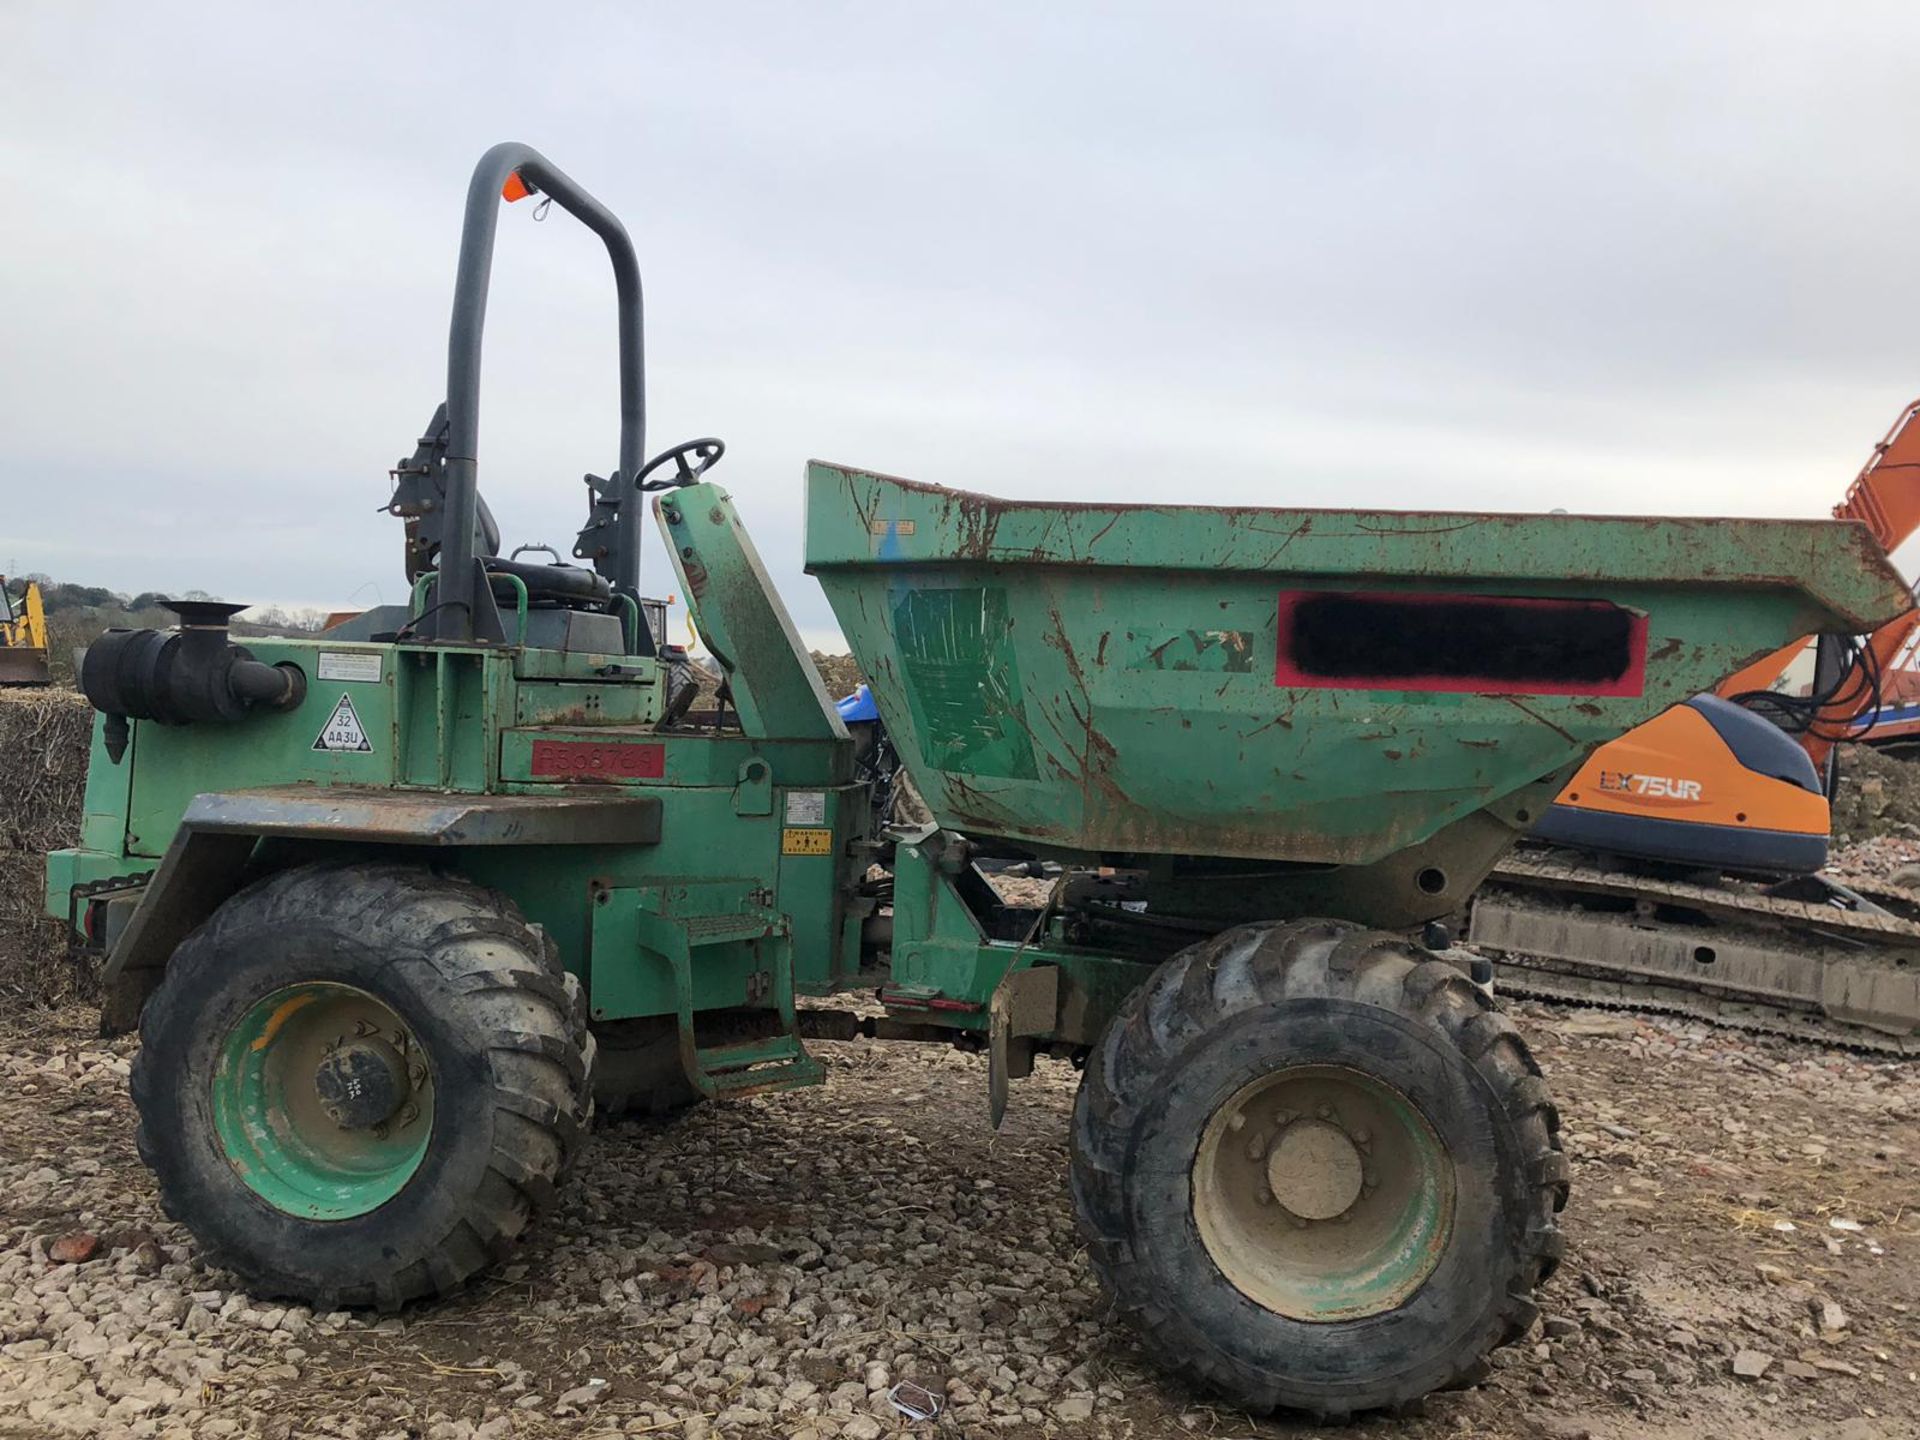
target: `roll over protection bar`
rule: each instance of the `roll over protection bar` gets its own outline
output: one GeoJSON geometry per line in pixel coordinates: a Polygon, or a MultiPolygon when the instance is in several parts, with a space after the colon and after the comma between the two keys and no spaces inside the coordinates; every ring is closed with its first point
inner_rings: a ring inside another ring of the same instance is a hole
{"type": "MultiPolygon", "coordinates": [[[[618,470],[609,483],[620,504],[610,575],[614,593],[638,600],[641,506],[632,488],[645,459],[645,403],[642,283],[636,255],[625,227],[604,205],[532,147],[507,141],[488,150],[475,168],[467,194],[450,330],[447,391],[446,522],[434,606],[413,628],[421,637],[460,643],[503,639],[482,563],[473,550],[478,506],[478,445],[482,341],[498,215],[506,185],[517,174],[521,190],[536,189],[601,237],[607,249],[616,284],[619,361],[620,430],[618,470]]],[[[630,650],[639,637],[627,636],[630,650]]]]}

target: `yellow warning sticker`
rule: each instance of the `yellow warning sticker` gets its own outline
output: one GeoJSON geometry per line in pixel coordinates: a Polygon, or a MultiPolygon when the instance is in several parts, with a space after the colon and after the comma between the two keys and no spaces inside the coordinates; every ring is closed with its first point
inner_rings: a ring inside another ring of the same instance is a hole
{"type": "Polygon", "coordinates": [[[787,827],[783,829],[781,853],[785,855],[830,855],[832,851],[832,831],[828,829],[800,828],[787,827]]]}

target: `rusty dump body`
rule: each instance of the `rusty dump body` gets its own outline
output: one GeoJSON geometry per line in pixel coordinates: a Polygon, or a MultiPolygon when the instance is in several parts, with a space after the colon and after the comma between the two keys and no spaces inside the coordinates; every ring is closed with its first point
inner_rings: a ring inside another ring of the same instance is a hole
{"type": "Polygon", "coordinates": [[[1551,800],[1554,786],[1587,752],[1801,633],[1868,630],[1911,604],[1906,588],[1863,526],[1830,522],[1064,504],[1006,501],[819,463],[809,467],[807,552],[916,783],[941,826],[1005,847],[1111,858],[1170,856],[1216,861],[1215,878],[1283,882],[1307,909],[1337,903],[1384,923],[1447,913],[1551,800]],[[1374,900],[1353,905],[1355,879],[1334,869],[1365,871],[1374,900]]]}

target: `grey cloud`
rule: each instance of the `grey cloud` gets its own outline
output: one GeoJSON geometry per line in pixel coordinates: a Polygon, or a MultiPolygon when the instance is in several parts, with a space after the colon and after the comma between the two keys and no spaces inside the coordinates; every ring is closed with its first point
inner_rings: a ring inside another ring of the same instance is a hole
{"type": "MultiPolygon", "coordinates": [[[[459,202],[471,160],[501,137],[536,143],[628,218],[648,273],[652,441],[720,432],[732,447],[724,469],[804,630],[828,631],[831,616],[799,569],[799,465],[811,454],[1008,494],[1384,506],[1822,514],[1920,376],[1904,316],[1914,204],[1905,150],[1920,110],[1908,69],[1919,18],[1906,6],[903,6],[899,5],[124,7],[16,4],[4,12],[11,81],[0,98],[0,301],[0,561],[132,590],[197,587],[263,602],[337,603],[400,591],[397,526],[377,513],[391,464],[439,398],[459,202]]],[[[513,537],[564,541],[578,520],[580,472],[611,464],[614,442],[609,288],[592,240],[563,221],[534,227],[519,207],[504,228],[489,332],[482,475],[513,537]]],[[[651,554],[650,585],[672,587],[663,555],[651,554]]]]}

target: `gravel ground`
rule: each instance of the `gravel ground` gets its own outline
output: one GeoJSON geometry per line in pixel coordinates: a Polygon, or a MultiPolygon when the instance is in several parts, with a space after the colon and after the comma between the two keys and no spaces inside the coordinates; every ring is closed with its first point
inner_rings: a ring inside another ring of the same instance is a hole
{"type": "Polygon", "coordinates": [[[1897,874],[1920,863],[1920,840],[1902,835],[1887,834],[1871,838],[1837,850],[1824,872],[1844,882],[1863,880],[1887,881],[1897,874]]]}
{"type": "MultiPolygon", "coordinates": [[[[1044,1060],[997,1136],[986,1127],[983,1062],[930,1045],[824,1044],[828,1087],[601,1128],[559,1212],[501,1273],[459,1297],[393,1318],[323,1315],[249,1298],[199,1262],[184,1229],[163,1219],[133,1151],[125,1078],[131,1043],[91,1039],[92,1016],[76,1008],[15,1029],[0,1058],[0,1435],[473,1437],[785,1435],[1280,1435],[1294,1427],[1250,1420],[1166,1381],[1107,1317],[1080,1257],[1065,1189],[1065,1124],[1076,1074],[1044,1060]],[[905,1377],[947,1397],[941,1421],[907,1425],[884,1398],[905,1377]]],[[[1541,1331],[1506,1353],[1487,1386],[1430,1400],[1424,1417],[1359,1424],[1369,1434],[1508,1437],[1753,1436],[1848,1440],[1910,1435],[1920,1395],[1920,1173],[1913,1148],[1920,1098],[1913,1069],[1667,1021],[1526,1006],[1519,1010],[1563,1102],[1576,1178],[1567,1262],[1546,1292],[1541,1331]]]]}

